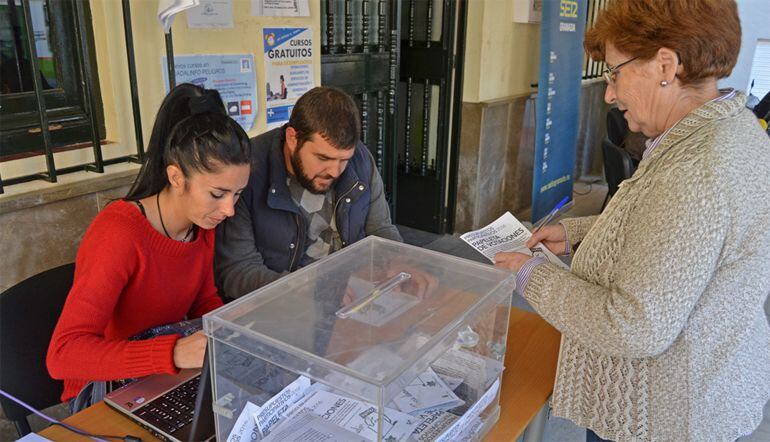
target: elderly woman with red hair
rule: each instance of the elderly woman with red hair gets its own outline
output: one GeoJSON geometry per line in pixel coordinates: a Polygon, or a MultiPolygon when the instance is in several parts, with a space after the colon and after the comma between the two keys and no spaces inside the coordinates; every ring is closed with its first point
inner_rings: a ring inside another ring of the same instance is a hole
{"type": "Polygon", "coordinates": [[[518,290],[542,316],[564,334],[552,404],[554,413],[589,428],[587,440],[602,438],[621,441],[731,441],[752,432],[761,422],[763,407],[770,398],[770,329],[764,307],[770,286],[770,142],[745,104],[746,95],[735,90],[718,90],[717,79],[728,76],[735,65],[741,41],[740,22],[734,0],[618,0],[610,4],[586,35],[585,48],[593,59],[607,61],[605,101],[620,108],[631,129],[650,138],[636,173],[625,182],[600,216],[565,220],[536,232],[531,242],[543,241],[553,252],[565,254],[579,243],[569,271],[523,254],[505,253],[496,256],[497,265],[517,271],[518,290]]]}

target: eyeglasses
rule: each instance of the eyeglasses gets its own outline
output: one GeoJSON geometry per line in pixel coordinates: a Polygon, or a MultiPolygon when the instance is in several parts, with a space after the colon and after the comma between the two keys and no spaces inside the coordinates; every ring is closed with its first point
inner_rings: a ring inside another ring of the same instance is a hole
{"type": "Polygon", "coordinates": [[[615,83],[617,73],[621,67],[635,60],[640,57],[634,57],[630,59],[615,66],[608,66],[602,73],[606,83],[610,85],[614,85],[615,83]]]}

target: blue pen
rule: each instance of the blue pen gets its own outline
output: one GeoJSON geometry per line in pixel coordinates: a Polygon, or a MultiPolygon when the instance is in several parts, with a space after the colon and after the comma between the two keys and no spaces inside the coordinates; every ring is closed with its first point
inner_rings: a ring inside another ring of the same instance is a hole
{"type": "Polygon", "coordinates": [[[562,209],[563,209],[569,200],[569,196],[562,199],[549,213],[549,214],[540,221],[532,232],[532,234],[536,233],[540,228],[548,224],[558,213],[562,209]]]}

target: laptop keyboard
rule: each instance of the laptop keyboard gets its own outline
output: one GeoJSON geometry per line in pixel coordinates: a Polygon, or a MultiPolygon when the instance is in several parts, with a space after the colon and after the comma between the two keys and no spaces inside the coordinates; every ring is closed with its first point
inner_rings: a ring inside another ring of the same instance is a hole
{"type": "Polygon", "coordinates": [[[182,384],[150,402],[134,414],[157,428],[170,434],[191,423],[193,419],[195,406],[195,401],[200,381],[200,374],[194,378],[182,384]]]}

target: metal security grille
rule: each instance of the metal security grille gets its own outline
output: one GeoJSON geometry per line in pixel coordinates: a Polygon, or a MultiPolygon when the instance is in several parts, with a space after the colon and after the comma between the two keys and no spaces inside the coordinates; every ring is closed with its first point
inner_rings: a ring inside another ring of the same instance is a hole
{"type": "Polygon", "coordinates": [[[398,106],[397,83],[399,60],[399,18],[401,2],[389,0],[323,0],[322,5],[322,54],[321,58],[322,84],[341,88],[355,98],[361,112],[362,131],[361,138],[373,154],[379,171],[383,178],[391,209],[395,210],[394,190],[396,185],[395,160],[394,148],[396,140],[396,111],[398,106]]]}
{"type": "MultiPolygon", "coordinates": [[[[613,0],[588,0],[588,9],[586,17],[586,30],[591,28],[600,14],[613,0]]],[[[587,80],[601,77],[603,72],[606,67],[606,63],[592,60],[588,55],[585,55],[585,61],[582,79],[587,80]]]]}
{"type": "Polygon", "coordinates": [[[398,223],[425,230],[440,233],[452,230],[455,199],[457,140],[459,132],[466,7],[466,1],[432,0],[408,0],[402,13],[402,38],[401,42],[402,62],[400,72],[400,94],[403,98],[403,106],[399,116],[399,134],[402,141],[398,149],[398,191],[399,211],[397,215],[398,223]]]}
{"type": "MultiPolygon", "coordinates": [[[[62,1],[58,0],[47,0],[45,6],[50,13],[71,14],[73,18],[74,29],[68,42],[77,42],[71,50],[75,51],[76,71],[80,82],[82,97],[82,114],[87,119],[90,132],[90,142],[93,153],[93,162],[77,166],[62,168],[56,168],[54,154],[56,150],[51,138],[51,130],[61,129],[61,125],[49,124],[50,110],[47,105],[48,98],[52,93],[43,83],[39,64],[35,62],[29,63],[37,117],[40,127],[28,130],[30,134],[40,133],[41,151],[46,160],[46,171],[39,173],[3,180],[0,176],[0,193],[3,193],[3,186],[40,179],[50,182],[57,182],[58,175],[83,170],[103,173],[105,165],[129,161],[141,162],[144,155],[138,106],[138,98],[129,5],[128,0],[123,0],[124,20],[129,67],[137,142],[137,154],[104,160],[102,155],[101,134],[98,118],[98,91],[89,79],[95,78],[94,54],[89,25],[91,18],[87,0],[62,1]]],[[[23,20],[26,30],[34,30],[34,32],[26,32],[26,41],[17,42],[28,55],[30,60],[38,60],[35,35],[39,30],[34,27],[31,13],[30,0],[7,0],[8,12],[11,20],[23,20]]],[[[52,27],[63,22],[53,19],[52,27]]]]}

